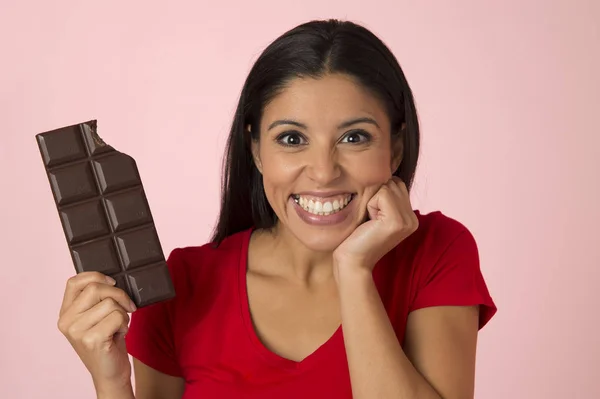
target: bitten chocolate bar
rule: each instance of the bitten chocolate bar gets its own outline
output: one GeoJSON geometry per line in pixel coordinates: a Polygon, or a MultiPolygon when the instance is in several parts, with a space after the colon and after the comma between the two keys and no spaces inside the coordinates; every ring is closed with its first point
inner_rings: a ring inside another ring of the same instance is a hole
{"type": "Polygon", "coordinates": [[[138,308],[173,298],[175,293],[155,226],[136,164],[133,158],[104,143],[97,133],[97,124],[95,120],[38,134],[36,138],[75,268],[77,272],[96,271],[112,277],[117,281],[116,286],[126,291],[138,308]]]}

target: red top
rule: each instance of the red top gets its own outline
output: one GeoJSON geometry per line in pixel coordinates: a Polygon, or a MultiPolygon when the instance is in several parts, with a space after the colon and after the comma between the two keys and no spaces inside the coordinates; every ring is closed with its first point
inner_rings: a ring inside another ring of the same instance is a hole
{"type": "MultiPolygon", "coordinates": [[[[262,399],[351,398],[350,380],[341,327],[326,342],[303,361],[297,362],[280,357],[266,348],[257,337],[252,325],[247,297],[246,276],[248,246],[252,229],[228,237],[217,249],[212,245],[175,249],[167,260],[177,295],[175,299],[141,309],[133,314],[126,340],[129,353],[145,364],[163,373],[184,378],[186,383],[184,399],[258,398],[262,399]]],[[[481,273],[477,248],[473,236],[463,225],[439,212],[423,215],[416,211],[420,224],[419,229],[379,261],[372,274],[399,340],[403,341],[408,313],[419,308],[444,305],[480,305],[480,329],[490,320],[496,310],[481,273]]]]}

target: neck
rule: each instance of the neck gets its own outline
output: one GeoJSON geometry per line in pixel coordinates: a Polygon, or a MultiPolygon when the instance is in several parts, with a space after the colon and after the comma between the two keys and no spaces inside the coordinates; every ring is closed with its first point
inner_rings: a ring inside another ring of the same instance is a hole
{"type": "Polygon", "coordinates": [[[275,266],[277,270],[272,270],[273,273],[289,279],[294,280],[307,285],[314,285],[329,282],[333,279],[333,252],[329,251],[325,252],[320,252],[309,249],[301,242],[286,228],[278,224],[274,228],[258,232],[256,239],[264,244],[262,246],[266,250],[269,257],[276,260],[275,262],[268,262],[275,266]]]}

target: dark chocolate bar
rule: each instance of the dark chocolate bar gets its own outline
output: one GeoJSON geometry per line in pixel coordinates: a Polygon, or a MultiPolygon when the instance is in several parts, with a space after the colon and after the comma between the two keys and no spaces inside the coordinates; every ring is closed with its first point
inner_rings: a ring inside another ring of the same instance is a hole
{"type": "Polygon", "coordinates": [[[116,286],[124,290],[133,300],[138,308],[173,298],[175,294],[163,252],[136,164],[133,158],[104,143],[97,133],[97,124],[95,120],[38,134],[36,137],[75,268],[76,272],[96,271],[112,277],[117,281],[116,286]]]}

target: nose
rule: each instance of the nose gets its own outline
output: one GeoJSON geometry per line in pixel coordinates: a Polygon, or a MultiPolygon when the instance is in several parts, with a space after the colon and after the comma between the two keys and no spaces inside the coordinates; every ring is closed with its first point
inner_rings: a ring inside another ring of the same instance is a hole
{"type": "Polygon", "coordinates": [[[322,149],[313,149],[307,163],[307,168],[306,168],[308,177],[320,186],[326,186],[341,176],[341,170],[338,158],[337,151],[333,150],[330,148],[324,148],[322,149]]]}

